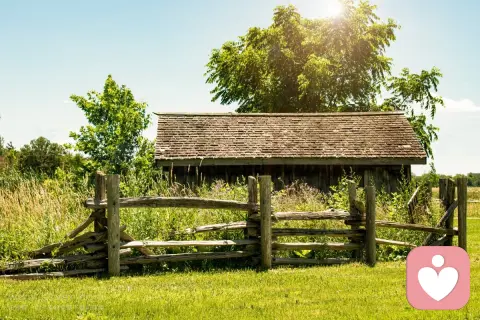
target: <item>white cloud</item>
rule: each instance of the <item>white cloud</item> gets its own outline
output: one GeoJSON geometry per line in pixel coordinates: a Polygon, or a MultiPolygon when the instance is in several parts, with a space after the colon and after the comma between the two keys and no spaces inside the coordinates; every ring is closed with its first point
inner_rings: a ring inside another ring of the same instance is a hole
{"type": "Polygon", "coordinates": [[[438,108],[439,112],[480,112],[480,106],[475,104],[472,100],[469,99],[455,100],[447,98],[444,98],[445,108],[438,108]]]}

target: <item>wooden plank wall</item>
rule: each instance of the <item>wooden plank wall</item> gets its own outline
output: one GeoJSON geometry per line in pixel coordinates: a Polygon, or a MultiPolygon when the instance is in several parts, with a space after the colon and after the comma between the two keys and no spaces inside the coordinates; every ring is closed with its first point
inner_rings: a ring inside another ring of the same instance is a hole
{"type": "Polygon", "coordinates": [[[246,166],[213,166],[191,167],[180,166],[178,167],[164,167],[167,181],[171,181],[169,176],[171,171],[173,175],[173,181],[184,185],[195,186],[205,183],[210,184],[217,180],[222,180],[231,184],[237,181],[247,183],[246,177],[251,176],[268,175],[272,175],[272,181],[276,190],[282,189],[285,185],[289,185],[298,180],[304,182],[313,187],[325,192],[329,191],[331,185],[336,185],[338,181],[345,173],[349,174],[353,172],[361,178],[359,186],[364,187],[366,181],[372,179],[377,190],[383,189],[388,192],[393,192],[397,190],[398,186],[398,180],[402,178],[402,169],[405,177],[410,179],[411,175],[411,166],[366,166],[328,165],[279,165],[257,166],[248,165],[246,166]]]}

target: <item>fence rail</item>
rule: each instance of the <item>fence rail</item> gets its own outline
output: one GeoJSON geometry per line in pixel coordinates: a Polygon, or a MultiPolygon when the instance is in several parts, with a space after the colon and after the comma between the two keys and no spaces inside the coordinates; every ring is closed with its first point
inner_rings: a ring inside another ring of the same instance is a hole
{"type": "Polygon", "coordinates": [[[365,237],[365,230],[361,229],[354,230],[346,229],[320,229],[298,228],[272,228],[272,235],[277,237],[282,236],[317,236],[340,237],[365,237]]]}
{"type": "Polygon", "coordinates": [[[349,210],[330,209],[318,212],[275,212],[271,204],[271,176],[261,176],[258,182],[254,177],[248,177],[248,202],[237,201],[178,197],[119,198],[119,175],[111,175],[106,179],[105,175],[97,173],[94,199],[87,200],[84,205],[93,211],[91,215],[68,235],[64,242],[55,243],[30,252],[34,259],[7,264],[0,271],[7,274],[0,276],[15,279],[32,279],[90,274],[107,271],[111,275],[119,275],[122,270],[127,270],[129,265],[170,262],[225,259],[248,259],[266,270],[275,265],[324,265],[348,263],[362,260],[373,267],[376,262],[376,245],[389,245],[415,248],[415,243],[376,238],[376,228],[392,228],[429,233],[422,245],[452,245],[452,237],[458,235],[459,246],[465,249],[467,244],[466,231],[467,199],[466,178],[458,178],[456,182],[449,180],[440,180],[440,199],[446,211],[435,227],[416,224],[376,220],[376,208],[375,189],[371,186],[365,187],[365,204],[358,202],[355,183],[349,181],[349,210]],[[215,240],[187,240],[177,241],[137,240],[125,232],[127,226],[120,226],[121,208],[134,208],[138,207],[156,208],[167,207],[209,209],[225,209],[246,211],[246,221],[241,221],[200,226],[173,233],[171,235],[191,235],[204,232],[220,232],[232,230],[244,230],[243,239],[215,240]],[[320,250],[324,249],[345,251],[352,257],[320,259],[276,257],[279,252],[301,250],[320,250]],[[342,221],[348,227],[344,229],[286,228],[273,227],[278,221],[300,221],[321,220],[331,220],[342,221]],[[176,253],[172,254],[155,254],[150,248],[180,248],[184,247],[231,247],[238,251],[176,253]],[[321,236],[346,239],[341,242],[280,242],[278,237],[321,236]],[[82,265],[81,269],[31,274],[14,274],[46,266],[68,268],[82,265]],[[452,227],[455,209],[458,209],[458,229],[452,227]],[[81,247],[88,253],[70,254],[81,247]],[[84,232],[93,222],[94,232],[84,232]],[[456,186],[458,199],[454,200],[456,186]],[[131,255],[137,250],[141,255],[131,255]]]}
{"type": "MultiPolygon", "coordinates": [[[[155,208],[167,207],[186,208],[213,209],[226,209],[247,211],[252,210],[257,211],[259,205],[230,200],[206,199],[200,198],[178,197],[140,197],[138,198],[119,198],[119,208],[140,208],[144,207],[155,208]]],[[[85,207],[91,209],[107,209],[107,201],[103,200],[98,202],[93,199],[90,199],[85,202],[85,207]]]]}
{"type": "Polygon", "coordinates": [[[199,247],[222,246],[238,246],[258,244],[260,242],[257,240],[241,239],[243,240],[207,240],[201,241],[197,240],[191,241],[135,241],[129,242],[120,246],[121,249],[128,248],[151,247],[156,247],[171,248],[192,246],[199,247]]]}

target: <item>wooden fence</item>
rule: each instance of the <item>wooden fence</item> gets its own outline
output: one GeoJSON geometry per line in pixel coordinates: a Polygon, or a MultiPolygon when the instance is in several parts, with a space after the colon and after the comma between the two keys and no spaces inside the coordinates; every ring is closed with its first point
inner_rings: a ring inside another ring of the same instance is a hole
{"type": "Polygon", "coordinates": [[[326,265],[362,261],[371,266],[375,266],[377,245],[389,245],[415,247],[415,245],[406,242],[376,238],[376,228],[391,228],[421,231],[430,233],[422,245],[452,245],[452,237],[458,235],[458,245],[466,250],[466,229],[467,197],[466,178],[459,178],[456,183],[458,198],[454,200],[455,190],[455,182],[451,180],[441,180],[440,196],[446,211],[442,218],[435,227],[376,220],[376,198],[374,186],[365,187],[365,204],[357,200],[356,184],[349,181],[349,210],[331,209],[319,212],[274,212],[271,202],[271,176],[261,176],[258,181],[253,177],[248,177],[248,202],[194,198],[172,197],[155,197],[119,198],[119,175],[106,176],[97,172],[94,198],[86,201],[85,206],[92,210],[92,214],[81,224],[67,236],[68,240],[46,246],[31,252],[33,259],[9,264],[0,271],[6,274],[0,277],[19,279],[36,279],[41,278],[80,275],[105,272],[112,276],[117,276],[131,265],[152,263],[239,258],[249,258],[263,269],[268,269],[275,265],[326,265]],[[246,212],[246,221],[208,225],[185,230],[185,233],[211,232],[229,230],[244,230],[243,239],[196,241],[138,241],[126,232],[126,226],[120,226],[121,208],[138,208],[140,207],[158,208],[163,207],[240,210],[246,212]],[[352,252],[348,258],[310,259],[276,257],[278,252],[297,250],[318,250],[329,249],[352,252]],[[341,229],[279,228],[273,227],[277,222],[286,220],[333,220],[342,221],[349,227],[341,229]],[[233,246],[236,251],[216,252],[203,252],[155,255],[150,248],[191,247],[233,246]],[[344,238],[343,242],[281,242],[277,239],[286,236],[313,236],[344,238]],[[21,273],[46,265],[53,267],[62,267],[82,264],[85,268],[65,271],[38,273],[21,273]],[[458,207],[458,229],[453,227],[453,212],[458,207]],[[89,253],[83,254],[65,255],[79,248],[83,248],[89,253]],[[95,231],[81,234],[93,222],[95,231]],[[138,250],[142,255],[132,255],[132,249],[138,250]]]}

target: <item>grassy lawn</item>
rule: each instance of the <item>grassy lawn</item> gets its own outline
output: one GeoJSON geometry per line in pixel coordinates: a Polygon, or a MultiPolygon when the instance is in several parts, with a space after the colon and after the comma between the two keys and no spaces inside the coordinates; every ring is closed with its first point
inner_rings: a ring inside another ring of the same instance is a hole
{"type": "Polygon", "coordinates": [[[284,268],[258,273],[251,270],[199,273],[199,272],[116,278],[99,280],[91,278],[30,281],[26,282],[0,281],[0,319],[200,319],[219,318],[248,319],[252,318],[281,319],[427,319],[480,319],[480,219],[473,218],[468,220],[469,250],[471,261],[471,299],[465,308],[455,311],[419,311],[410,307],[405,296],[405,262],[379,263],[374,269],[358,264],[336,267],[284,268]]]}

